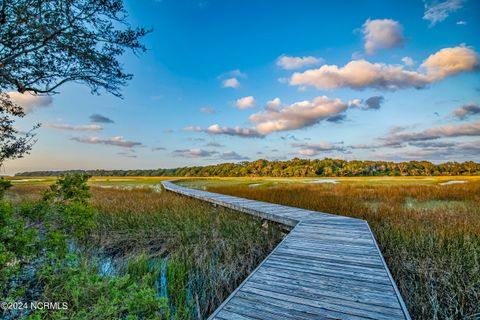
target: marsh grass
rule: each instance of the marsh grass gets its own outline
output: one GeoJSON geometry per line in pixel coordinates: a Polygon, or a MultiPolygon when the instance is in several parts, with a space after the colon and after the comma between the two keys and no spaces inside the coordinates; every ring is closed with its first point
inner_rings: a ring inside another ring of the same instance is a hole
{"type": "MultiPolygon", "coordinates": [[[[99,273],[111,276],[126,274],[139,281],[146,282],[157,291],[158,295],[168,298],[169,312],[168,319],[203,319],[216,309],[225,299],[243,280],[273,249],[286,233],[286,228],[272,222],[266,222],[242,213],[215,207],[207,203],[185,197],[156,188],[142,188],[124,189],[99,187],[93,186],[91,203],[97,210],[97,225],[82,249],[84,258],[90,256],[90,261],[97,261],[99,273]]],[[[8,194],[9,199],[17,203],[37,200],[46,187],[42,186],[15,185],[8,194]]]]}
{"type": "Polygon", "coordinates": [[[207,187],[209,191],[269,202],[360,218],[368,221],[380,246],[389,267],[407,305],[413,319],[480,319],[480,181],[471,181],[464,184],[441,185],[429,184],[382,185],[374,184],[285,184],[271,185],[265,188],[251,188],[246,185],[228,186],[224,185],[207,187]]]}

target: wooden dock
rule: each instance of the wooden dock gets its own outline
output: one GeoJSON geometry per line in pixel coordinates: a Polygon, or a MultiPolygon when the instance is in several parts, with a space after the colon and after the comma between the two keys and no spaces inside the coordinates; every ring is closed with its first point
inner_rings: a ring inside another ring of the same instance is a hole
{"type": "Polygon", "coordinates": [[[230,320],[287,319],[410,319],[408,311],[385,262],[367,222],[363,220],[246,199],[182,187],[165,180],[162,185],[167,190],[267,219],[294,227],[291,231],[271,253],[217,309],[208,319],[230,320]]]}

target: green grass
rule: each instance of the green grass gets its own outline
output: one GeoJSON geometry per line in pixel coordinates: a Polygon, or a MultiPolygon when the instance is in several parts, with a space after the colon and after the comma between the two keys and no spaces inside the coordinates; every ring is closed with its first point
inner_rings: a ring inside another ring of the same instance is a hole
{"type": "Polygon", "coordinates": [[[293,179],[285,183],[275,179],[256,180],[232,179],[232,184],[228,185],[228,179],[185,181],[179,183],[205,188],[209,191],[269,202],[360,218],[368,221],[373,231],[389,267],[411,314],[413,319],[474,319],[480,317],[480,234],[480,180],[475,177],[444,177],[427,179],[423,178],[415,179],[342,178],[338,184],[316,184],[308,183],[308,179],[293,179]],[[467,180],[465,184],[440,185],[448,180],[467,180]],[[261,183],[260,187],[250,187],[250,183],[261,183]]]}

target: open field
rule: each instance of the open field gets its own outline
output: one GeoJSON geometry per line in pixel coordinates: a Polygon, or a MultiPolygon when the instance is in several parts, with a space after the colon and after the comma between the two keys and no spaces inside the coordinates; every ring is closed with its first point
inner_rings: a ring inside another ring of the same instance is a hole
{"type": "MultiPolygon", "coordinates": [[[[105,181],[93,179],[91,203],[96,210],[95,227],[86,239],[75,247],[74,252],[94,270],[104,279],[129,277],[131,283],[142,283],[146,290],[153,290],[156,297],[164,299],[166,307],[162,308],[163,319],[202,319],[209,315],[241,282],[276,245],[285,233],[285,228],[273,223],[260,220],[244,214],[221,208],[215,208],[209,204],[163,191],[159,188],[142,188],[124,189],[125,185],[140,185],[158,180],[146,178],[113,180],[119,188],[94,186],[105,181]]],[[[49,283],[47,279],[47,286],[55,288],[39,294],[46,301],[62,296],[70,302],[70,313],[66,312],[63,316],[79,319],[118,317],[122,310],[105,310],[86,283],[77,283],[74,292],[68,286],[75,282],[67,276],[62,281],[49,283]],[[75,298],[77,291],[83,298],[75,298]]],[[[46,188],[46,182],[38,184],[36,180],[34,186],[22,182],[9,190],[6,199],[19,206],[38,201],[46,188]]],[[[53,312],[40,316],[54,316],[53,312]]]]}
{"type": "Polygon", "coordinates": [[[335,179],[339,183],[312,183],[312,179],[217,179],[182,181],[180,184],[236,196],[365,219],[369,222],[411,314],[414,319],[472,319],[480,317],[480,218],[480,181],[478,177],[402,178],[378,178],[351,178],[335,179]],[[462,180],[466,183],[444,184],[454,180],[462,180]]]}

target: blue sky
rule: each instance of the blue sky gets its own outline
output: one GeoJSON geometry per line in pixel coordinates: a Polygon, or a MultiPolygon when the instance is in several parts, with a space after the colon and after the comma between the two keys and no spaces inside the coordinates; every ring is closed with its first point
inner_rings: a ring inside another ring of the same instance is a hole
{"type": "Polygon", "coordinates": [[[37,134],[38,141],[31,154],[22,159],[6,162],[5,173],[30,170],[75,169],[120,169],[172,167],[258,159],[317,158],[332,157],[346,159],[459,161],[480,160],[480,90],[479,63],[480,41],[479,2],[455,0],[430,2],[416,1],[359,1],[324,3],[317,1],[200,1],[126,1],[132,24],[154,28],[144,41],[149,51],[138,57],[128,54],[121,58],[126,70],[134,74],[134,78],[123,90],[123,100],[104,93],[94,97],[86,87],[76,84],[65,85],[59,94],[49,98],[16,97],[28,108],[28,116],[17,123],[24,130],[37,122],[43,123],[37,134]],[[114,122],[97,122],[100,114],[114,122]]]}

